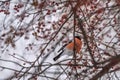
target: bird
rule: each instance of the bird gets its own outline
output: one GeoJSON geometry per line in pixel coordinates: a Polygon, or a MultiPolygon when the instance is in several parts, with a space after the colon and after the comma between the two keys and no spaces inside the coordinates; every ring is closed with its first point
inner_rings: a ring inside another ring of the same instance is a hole
{"type": "Polygon", "coordinates": [[[64,45],[56,52],[60,53],[52,59],[55,61],[57,60],[63,55],[68,55],[69,56],[74,54],[74,50],[75,50],[75,53],[80,53],[82,46],[82,41],[80,37],[81,36],[75,36],[75,38],[74,40],[69,42],[69,43],[64,45]],[[75,43],[75,45],[73,44],[75,43]],[[75,39],[75,42],[74,41],[75,39]],[[75,48],[76,49],[74,49],[74,48],[75,48]]]}

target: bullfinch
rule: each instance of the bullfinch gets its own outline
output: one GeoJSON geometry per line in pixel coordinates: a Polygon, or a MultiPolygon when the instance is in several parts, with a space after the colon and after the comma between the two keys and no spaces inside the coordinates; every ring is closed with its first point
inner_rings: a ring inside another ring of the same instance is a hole
{"type": "Polygon", "coordinates": [[[75,49],[75,53],[80,53],[81,48],[82,46],[82,42],[80,37],[79,36],[75,36],[75,41],[74,43],[74,40],[69,42],[70,43],[66,44],[59,49],[58,52],[59,54],[52,59],[55,61],[61,57],[63,55],[69,55],[69,56],[74,54],[74,47],[75,49]],[[73,44],[75,43],[75,45],[73,44]]]}

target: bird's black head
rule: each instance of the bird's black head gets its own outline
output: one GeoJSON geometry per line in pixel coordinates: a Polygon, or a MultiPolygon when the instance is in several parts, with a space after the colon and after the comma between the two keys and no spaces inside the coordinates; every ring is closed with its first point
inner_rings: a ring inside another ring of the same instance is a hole
{"type": "Polygon", "coordinates": [[[75,36],[75,38],[77,38],[81,40],[80,36],[75,36]]]}

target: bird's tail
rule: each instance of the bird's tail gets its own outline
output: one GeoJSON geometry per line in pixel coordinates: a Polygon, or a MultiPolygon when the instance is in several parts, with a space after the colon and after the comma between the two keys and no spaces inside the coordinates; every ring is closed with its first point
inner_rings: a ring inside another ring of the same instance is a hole
{"type": "Polygon", "coordinates": [[[60,57],[64,51],[61,52],[55,57],[52,59],[55,61],[60,58],[60,57]]]}

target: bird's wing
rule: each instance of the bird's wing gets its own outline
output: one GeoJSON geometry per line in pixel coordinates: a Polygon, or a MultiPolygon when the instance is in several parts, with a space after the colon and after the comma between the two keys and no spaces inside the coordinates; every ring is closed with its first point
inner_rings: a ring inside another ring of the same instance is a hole
{"type": "Polygon", "coordinates": [[[68,44],[72,42],[73,41],[69,41],[69,43],[63,45],[58,51],[59,52],[65,48],[68,44]]]}

